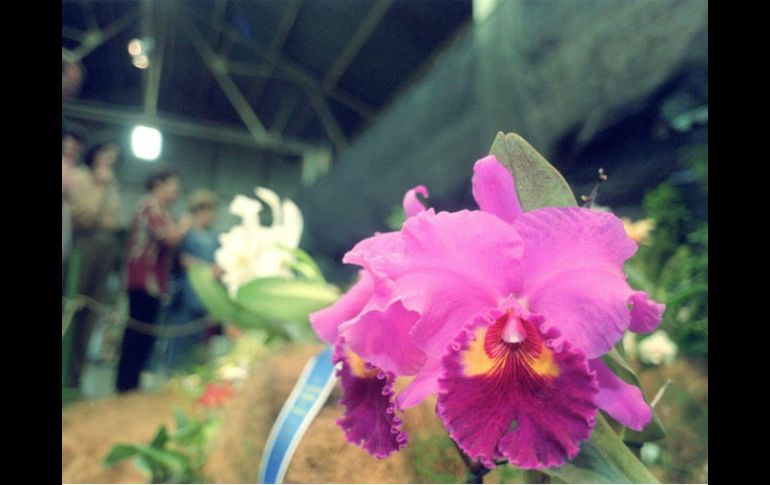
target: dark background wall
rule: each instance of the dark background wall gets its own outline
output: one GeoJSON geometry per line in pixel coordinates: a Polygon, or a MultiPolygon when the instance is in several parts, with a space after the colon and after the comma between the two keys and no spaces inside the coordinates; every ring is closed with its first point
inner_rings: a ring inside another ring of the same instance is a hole
{"type": "Polygon", "coordinates": [[[419,183],[429,186],[432,206],[450,210],[472,205],[469,186],[472,163],[486,154],[497,131],[514,131],[525,137],[559,169],[578,193],[588,193],[600,165],[610,173],[611,181],[603,186],[601,203],[634,213],[646,189],[682,169],[675,164],[677,150],[686,144],[706,140],[706,128],[681,131],[671,129],[671,120],[707,104],[707,4],[706,0],[572,1],[502,1],[488,17],[464,30],[409,90],[404,91],[336,161],[331,172],[311,187],[296,191],[296,199],[306,218],[305,247],[326,261],[326,266],[341,279],[351,274],[336,267],[341,257],[357,240],[387,228],[385,221],[406,190],[419,183]]]}
{"type": "MultiPolygon", "coordinates": [[[[163,163],[180,170],[186,195],[197,187],[210,187],[222,197],[216,228],[224,232],[238,220],[226,211],[230,200],[237,194],[252,195],[255,185],[263,185],[296,200],[305,215],[304,247],[320,260],[332,279],[344,284],[353,273],[339,264],[342,256],[357,240],[388,229],[386,220],[400,204],[404,191],[420,183],[429,186],[432,206],[450,211],[474,205],[469,189],[472,163],[486,154],[497,131],[514,131],[525,137],[563,173],[577,194],[589,193],[600,165],[611,177],[602,187],[599,203],[626,215],[637,216],[644,191],[683,170],[676,158],[683,147],[707,141],[707,127],[703,122],[687,130],[676,130],[674,121],[707,105],[708,47],[707,0],[501,0],[489,14],[465,25],[418,74],[401,83],[399,93],[332,163],[332,169],[310,186],[302,183],[302,160],[298,157],[280,157],[255,148],[165,134],[163,163]]],[[[124,200],[122,223],[127,224],[135,204],[144,192],[144,180],[155,165],[131,157],[126,129],[78,120],[96,134],[108,131],[124,138],[125,159],[118,173],[124,200]]],[[[181,200],[174,209],[175,213],[186,209],[181,200]]]]}

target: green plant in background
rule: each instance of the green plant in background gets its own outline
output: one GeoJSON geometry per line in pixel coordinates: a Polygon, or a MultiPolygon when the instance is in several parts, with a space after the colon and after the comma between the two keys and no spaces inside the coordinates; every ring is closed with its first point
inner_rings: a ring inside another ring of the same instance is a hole
{"type": "Polygon", "coordinates": [[[459,477],[463,477],[467,468],[461,459],[453,442],[446,433],[436,431],[412,437],[412,443],[409,452],[415,473],[416,483],[457,483],[459,477]]]}
{"type": "MultiPolygon", "coordinates": [[[[627,270],[632,284],[650,293],[651,297],[668,305],[660,328],[667,331],[684,355],[708,357],[708,221],[697,217],[692,204],[688,205],[681,190],[669,182],[664,182],[645,195],[643,206],[646,216],[656,222],[648,244],[642,244],[636,257],[628,263],[627,270]]],[[[680,160],[689,168],[705,198],[708,188],[708,150],[703,146],[695,146],[682,150],[680,160]]]]}
{"type": "Polygon", "coordinates": [[[406,219],[403,209],[401,205],[397,205],[392,207],[385,221],[387,229],[395,231],[400,230],[402,226],[406,219]]]}
{"type": "Polygon", "coordinates": [[[258,330],[246,330],[235,339],[224,354],[215,357],[206,363],[190,367],[186,373],[180,373],[170,378],[167,385],[172,390],[195,400],[203,394],[209,384],[216,383],[228,382],[238,385],[246,379],[250,373],[253,363],[269,355],[270,346],[266,344],[266,332],[258,330]]]}
{"type": "Polygon", "coordinates": [[[220,423],[220,418],[212,416],[199,420],[187,416],[177,409],[175,415],[176,430],[172,433],[168,432],[165,425],[161,425],[153,438],[148,444],[122,443],[114,445],[103,461],[103,466],[108,467],[134,457],[136,466],[146,474],[152,483],[205,483],[206,479],[202,474],[203,467],[209,442],[220,423]]]}
{"type": "MultiPolygon", "coordinates": [[[[457,450],[456,446],[450,437],[444,433],[437,431],[433,431],[410,437],[411,443],[409,448],[407,448],[415,474],[415,483],[463,483],[467,478],[467,468],[457,450]]],[[[528,483],[564,483],[556,477],[550,477],[538,471],[531,471],[518,469],[512,466],[499,466],[487,475],[489,483],[521,484],[528,483]]]]}

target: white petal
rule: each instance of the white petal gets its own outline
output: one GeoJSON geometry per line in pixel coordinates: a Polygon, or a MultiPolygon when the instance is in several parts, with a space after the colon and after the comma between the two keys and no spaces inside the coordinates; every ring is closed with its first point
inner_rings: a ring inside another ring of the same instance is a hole
{"type": "Polygon", "coordinates": [[[244,224],[254,225],[259,223],[258,215],[263,205],[257,200],[241,195],[236,195],[230,205],[229,210],[231,213],[242,218],[244,224]]]}
{"type": "Polygon", "coordinates": [[[284,232],[286,236],[285,243],[289,248],[298,248],[303,229],[304,221],[300,210],[292,200],[286,199],[283,203],[283,208],[284,232]]]}
{"type": "Polygon", "coordinates": [[[282,217],[280,199],[277,194],[273,191],[264,187],[257,187],[255,190],[256,195],[261,199],[267,203],[271,210],[272,216],[272,224],[273,226],[282,224],[282,217]]]}

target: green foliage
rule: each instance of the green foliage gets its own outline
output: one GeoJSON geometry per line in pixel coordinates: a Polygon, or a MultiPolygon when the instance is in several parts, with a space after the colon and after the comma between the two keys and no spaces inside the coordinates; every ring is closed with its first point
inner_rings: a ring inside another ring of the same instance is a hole
{"type": "Polygon", "coordinates": [[[417,483],[460,483],[466,471],[465,466],[452,440],[446,433],[432,432],[428,434],[411,437],[411,444],[406,451],[411,455],[417,483]]]}
{"type": "Polygon", "coordinates": [[[589,440],[581,445],[581,451],[575,459],[558,468],[541,470],[542,472],[568,483],[659,483],[657,479],[650,473],[623,443],[600,413],[596,420],[596,425],[589,440]]]}
{"type": "Polygon", "coordinates": [[[557,483],[551,478],[541,472],[534,470],[524,470],[505,464],[499,466],[491,473],[487,481],[491,483],[521,484],[532,483],[557,483]]]}
{"type": "Polygon", "coordinates": [[[706,194],[708,193],[708,147],[705,143],[704,145],[695,145],[686,147],[681,150],[679,154],[680,159],[685,165],[689,167],[699,184],[706,194]]]}
{"type": "MultiPolygon", "coordinates": [[[[656,223],[649,244],[642,245],[637,254],[626,266],[631,284],[650,293],[655,300],[666,303],[667,307],[661,326],[677,344],[682,354],[703,357],[708,357],[708,221],[695,218],[694,208],[688,206],[681,191],[670,183],[664,182],[646,195],[643,205],[647,217],[654,219],[656,223]]],[[[708,179],[707,149],[696,146],[682,151],[682,163],[690,168],[706,196],[708,179]]]]}
{"type": "MultiPolygon", "coordinates": [[[[707,473],[703,468],[708,462],[708,398],[705,380],[697,385],[705,388],[696,389],[693,385],[688,385],[681,382],[689,377],[686,373],[676,380],[676,384],[670,386],[660,406],[668,408],[667,416],[670,433],[668,438],[660,442],[660,454],[653,468],[669,483],[705,483],[707,473]]],[[[695,381],[701,379],[693,376],[695,381]]]]}
{"type": "MultiPolygon", "coordinates": [[[[653,412],[653,420],[641,431],[635,431],[623,427],[620,432],[620,436],[623,441],[629,444],[639,444],[659,440],[665,437],[666,432],[656,413],[653,412]]],[[[617,350],[615,349],[602,357],[602,361],[619,377],[624,381],[641,389],[641,387],[638,377],[634,371],[617,350]]],[[[612,423],[616,424],[616,428],[622,426],[609,418],[612,423]]]]}
{"type": "Polygon", "coordinates": [[[329,305],[337,300],[339,293],[336,287],[317,281],[296,278],[276,277],[254,279],[240,288],[236,294],[235,302],[248,310],[269,320],[304,323],[303,329],[309,332],[308,315],[329,305]]]}
{"type": "Polygon", "coordinates": [[[681,194],[671,183],[665,182],[646,194],[643,205],[646,216],[655,220],[656,226],[652,234],[652,244],[648,246],[642,246],[635,260],[644,261],[645,275],[650,281],[656,282],[667,265],[668,260],[674,255],[682,241],[682,234],[690,217],[690,213],[684,205],[681,194]]]}
{"type": "Polygon", "coordinates": [[[187,270],[187,275],[194,290],[210,314],[215,318],[224,321],[233,320],[236,310],[233,306],[226,289],[216,278],[210,266],[205,264],[193,264],[187,270]]]}
{"type": "Polygon", "coordinates": [[[203,420],[197,420],[184,415],[181,411],[175,409],[175,420],[176,430],[172,433],[168,432],[165,425],[161,425],[153,438],[148,444],[124,443],[115,444],[102,462],[103,466],[108,467],[131,458],[136,458],[135,465],[149,476],[151,483],[205,483],[206,479],[201,473],[207,451],[207,445],[219,424],[219,420],[211,417],[203,420]]]}
{"type": "Polygon", "coordinates": [[[404,214],[404,210],[401,205],[397,205],[392,207],[389,214],[386,219],[386,225],[389,230],[396,231],[400,230],[402,226],[406,219],[406,215],[404,214]]]}
{"type": "Polygon", "coordinates": [[[499,131],[490,150],[490,154],[495,155],[499,162],[509,169],[514,177],[517,195],[523,210],[527,211],[544,207],[565,207],[577,205],[573,192],[562,176],[547,160],[519,135],[515,133],[504,134],[499,131]]]}
{"type": "Polygon", "coordinates": [[[293,260],[288,263],[290,270],[295,274],[309,281],[322,283],[326,283],[323,273],[316,261],[305,251],[299,248],[282,248],[286,251],[288,251],[294,255],[293,260]]]}
{"type": "Polygon", "coordinates": [[[301,250],[297,249],[290,269],[294,271],[296,277],[277,277],[257,278],[242,286],[234,297],[230,296],[224,286],[216,279],[210,266],[202,264],[191,265],[188,269],[188,275],[192,286],[206,308],[213,317],[225,323],[245,329],[258,329],[266,332],[270,340],[277,338],[288,340],[311,340],[313,334],[308,321],[308,315],[333,303],[339,296],[339,290],[326,282],[318,266],[308,254],[301,250]]]}

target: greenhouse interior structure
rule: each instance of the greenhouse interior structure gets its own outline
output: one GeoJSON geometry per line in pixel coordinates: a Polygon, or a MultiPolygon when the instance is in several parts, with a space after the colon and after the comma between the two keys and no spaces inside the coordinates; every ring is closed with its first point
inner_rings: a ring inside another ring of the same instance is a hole
{"type": "Polygon", "coordinates": [[[62,483],[708,483],[708,1],[692,0],[62,0],[62,483]]]}

